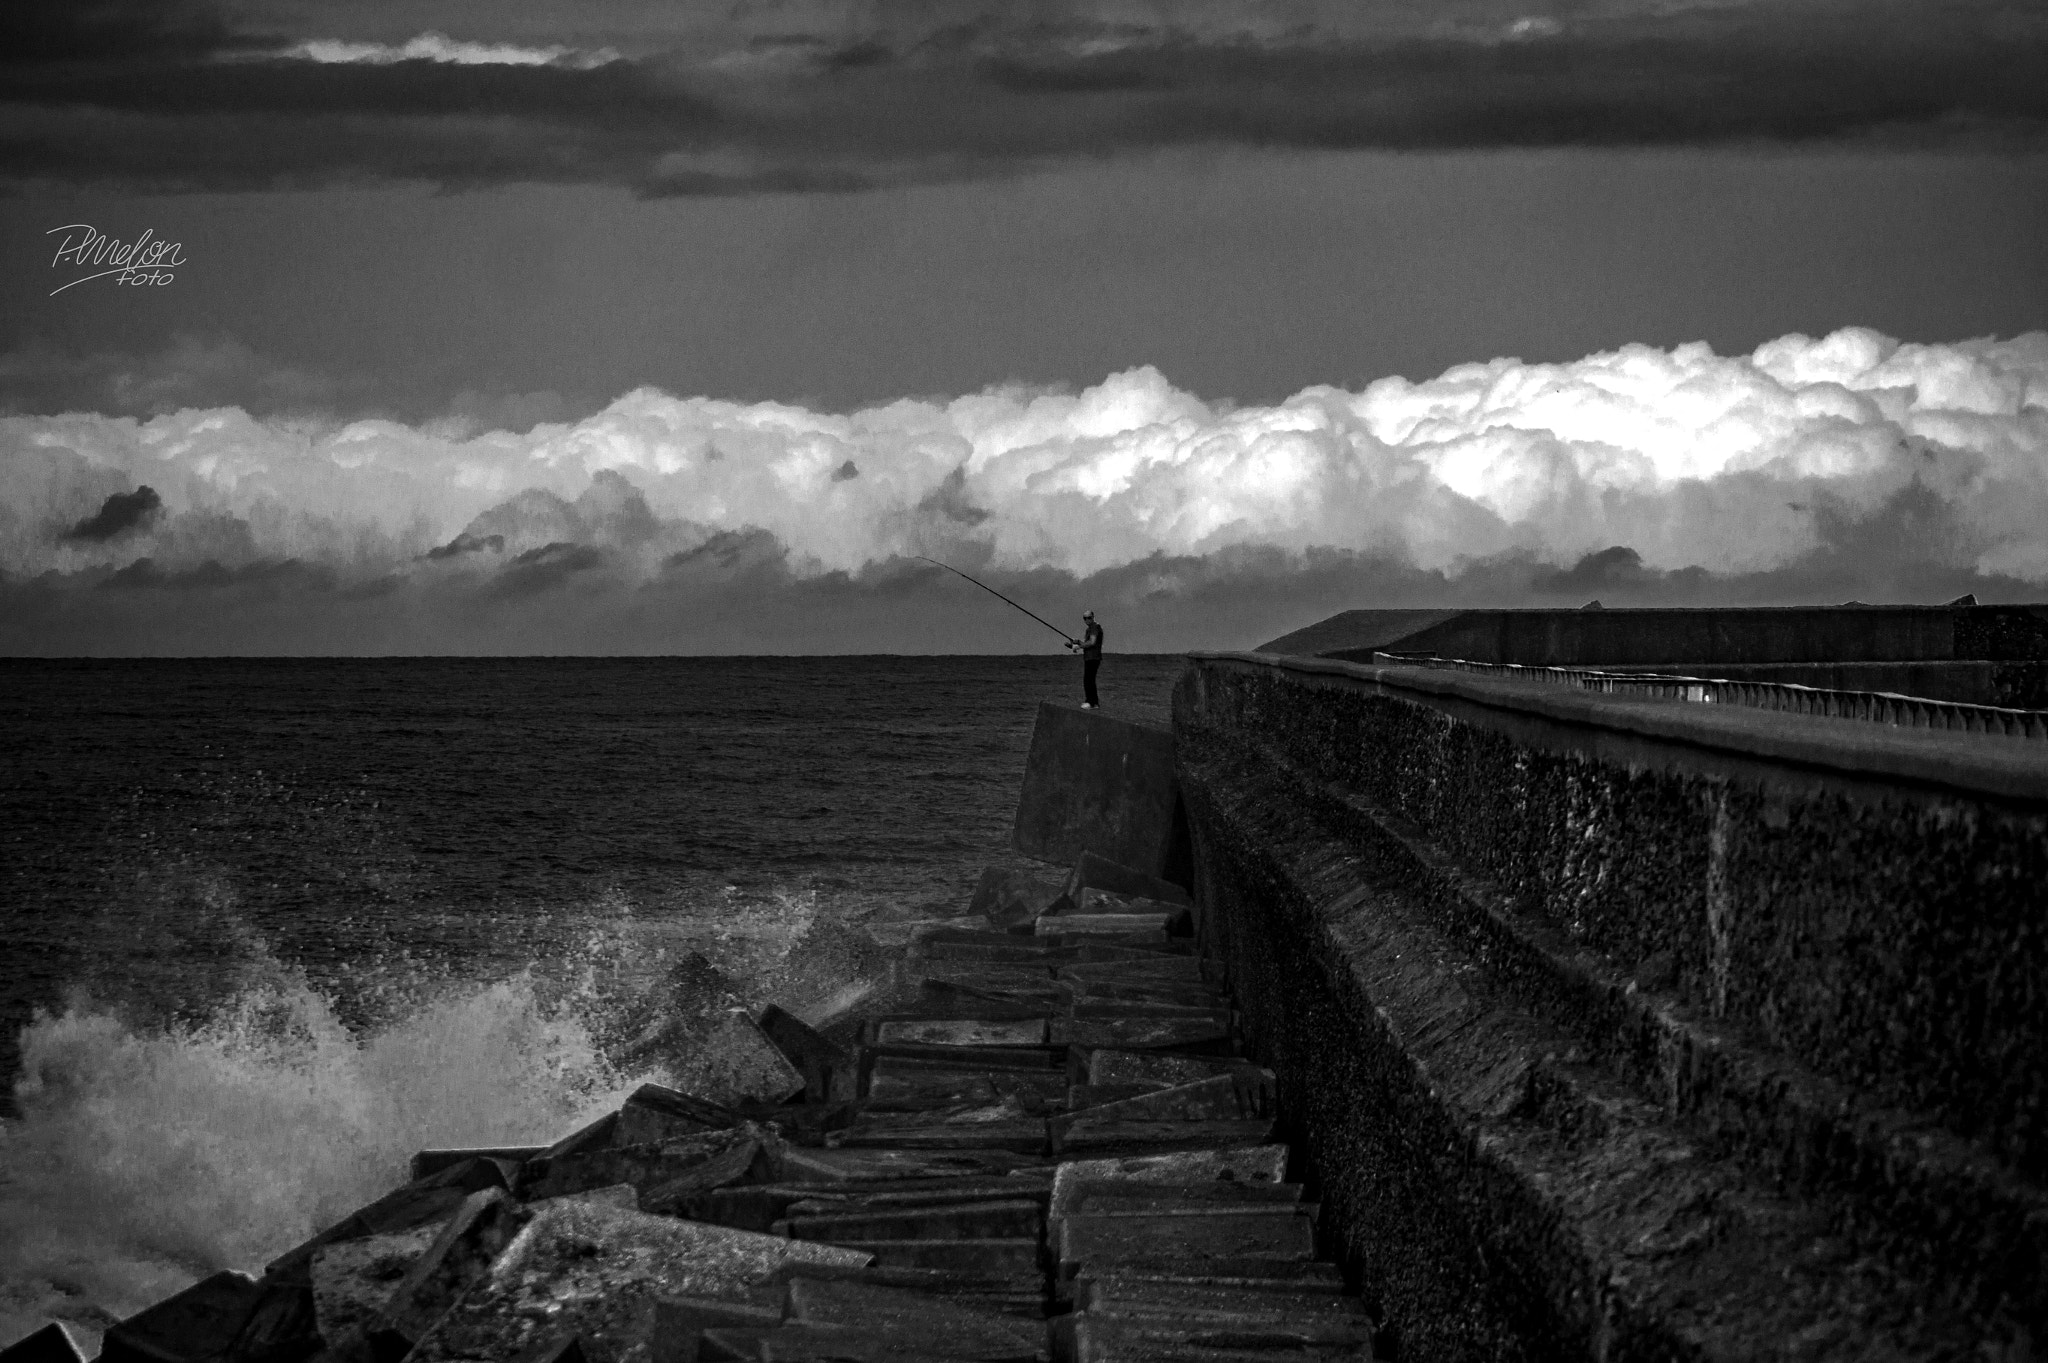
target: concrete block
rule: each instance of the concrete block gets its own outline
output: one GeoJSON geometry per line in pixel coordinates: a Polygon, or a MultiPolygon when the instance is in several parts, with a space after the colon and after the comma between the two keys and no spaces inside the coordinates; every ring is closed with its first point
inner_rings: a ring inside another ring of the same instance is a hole
{"type": "Polygon", "coordinates": [[[1208,1149],[1227,1144],[1255,1143],[1272,1138],[1276,1126],[1271,1118],[1237,1119],[1222,1118],[1149,1120],[1142,1118],[1081,1118],[1048,1130],[1054,1152],[1061,1156],[1135,1154],[1208,1149]]]}
{"type": "Polygon", "coordinates": [[[922,1206],[867,1208],[855,1211],[788,1217],[786,1233],[795,1238],[840,1243],[903,1239],[994,1239],[1037,1236],[1043,1228],[1044,1206],[1032,1198],[996,1200],[922,1206]]]}
{"type": "Polygon", "coordinates": [[[540,1342],[567,1334],[579,1335],[593,1363],[655,1363],[659,1301],[686,1298],[747,1302],[777,1293],[762,1286],[775,1270],[795,1259],[858,1267],[871,1257],[862,1251],[785,1239],[563,1199],[539,1209],[482,1280],[421,1339],[412,1356],[414,1363],[436,1363],[459,1359],[487,1363],[513,1360],[540,1342]]]}
{"type": "Polygon", "coordinates": [[[952,1238],[925,1240],[899,1239],[844,1243],[843,1248],[871,1253],[877,1264],[887,1267],[938,1269],[989,1279],[1012,1279],[1041,1273],[1041,1243],[1036,1236],[999,1239],[965,1240],[952,1238]]]}
{"type": "MultiPolygon", "coordinates": [[[[606,1143],[624,1146],[664,1141],[711,1131],[729,1129],[741,1123],[739,1115],[723,1104],[664,1085],[643,1084],[619,1109],[616,1122],[606,1143]]],[[[547,1153],[557,1155],[570,1152],[556,1150],[547,1153]]]]}
{"type": "Polygon", "coordinates": [[[798,1279],[790,1285],[790,1319],[810,1324],[827,1324],[874,1330],[917,1341],[945,1355],[957,1357],[1037,1359],[1046,1355],[1047,1341],[1045,1322],[974,1309],[909,1291],[846,1281],[798,1279]]]}
{"type": "Polygon", "coordinates": [[[266,1290],[261,1283],[240,1273],[225,1271],[206,1277],[190,1287],[126,1319],[105,1332],[100,1357],[107,1363],[201,1363],[224,1355],[242,1331],[266,1290]]]}
{"type": "Polygon", "coordinates": [[[1072,911],[1075,915],[1161,915],[1167,920],[1170,930],[1177,933],[1184,933],[1190,928],[1190,908],[1185,904],[1162,899],[1122,894],[1090,887],[1082,890],[1075,900],[1072,911]]]}
{"type": "Polygon", "coordinates": [[[745,1182],[762,1172],[762,1166],[773,1161],[764,1148],[764,1141],[771,1138],[764,1135],[762,1139],[751,1139],[733,1146],[671,1179],[657,1183],[639,1194],[640,1210],[683,1216],[682,1206],[695,1202],[701,1196],[745,1182]]]}
{"type": "Polygon", "coordinates": [[[410,1178],[415,1181],[433,1176],[470,1159],[480,1158],[489,1159],[502,1165],[516,1165],[545,1152],[545,1146],[501,1146],[493,1147],[434,1149],[418,1151],[411,1159],[410,1178]]]}
{"type": "Polygon", "coordinates": [[[1039,708],[1016,814],[1012,845],[1023,855],[1068,866],[1089,849],[1155,877],[1179,881],[1188,877],[1188,857],[1184,821],[1178,818],[1171,733],[1111,718],[1098,713],[1046,703],[1039,708]]]}
{"type": "Polygon", "coordinates": [[[1009,928],[1029,921],[1045,910],[1061,891],[1060,885],[1046,876],[1016,869],[991,866],[984,869],[969,905],[969,915],[986,920],[997,928],[1009,928]]]}
{"type": "Polygon", "coordinates": [[[470,1193],[487,1188],[506,1186],[506,1165],[490,1158],[470,1158],[428,1177],[403,1186],[322,1231],[265,1266],[268,1277],[303,1270],[316,1250],[325,1245],[366,1235],[388,1233],[438,1223],[453,1213],[470,1193]]]}
{"type": "Polygon", "coordinates": [[[1127,913],[1087,914],[1074,913],[1055,916],[1047,915],[1037,920],[1036,931],[1040,936],[1098,936],[1119,937],[1140,934],[1167,934],[1182,921],[1179,915],[1171,913],[1127,913]]]}
{"type": "Polygon", "coordinates": [[[1102,894],[1154,900],[1162,903],[1184,906],[1191,904],[1189,893],[1183,885],[1094,851],[1084,851],[1076,859],[1062,887],[1062,896],[1077,906],[1082,897],[1092,890],[1102,894]]]}
{"type": "Polygon", "coordinates": [[[1071,1189],[1067,1207],[1069,1214],[1088,1215],[1156,1214],[1219,1208],[1300,1204],[1303,1189],[1301,1184],[1211,1180],[1203,1182],[1168,1184],[1110,1181],[1077,1184],[1071,1189]]]}
{"type": "Polygon", "coordinates": [[[856,1096],[859,1070],[858,1055],[831,1041],[779,1005],[767,1004],[757,1020],[762,1032],[804,1078],[804,1100],[815,1103],[846,1100],[856,1096]]]}
{"type": "Polygon", "coordinates": [[[876,1042],[880,1046],[911,1045],[959,1047],[1035,1047],[1045,1045],[1047,1040],[1047,1019],[1039,1016],[1006,1019],[949,1018],[903,1019],[881,1022],[876,1031],[876,1042]]]}
{"type": "MultiPolygon", "coordinates": [[[[606,1148],[615,1142],[620,1116],[619,1112],[615,1111],[603,1115],[545,1148],[536,1158],[554,1158],[606,1148]]],[[[621,1142],[630,1144],[643,1143],[636,1140],[621,1142]]]]}
{"type": "Polygon", "coordinates": [[[1056,1131],[1089,1121],[1133,1120],[1150,1121],[1177,1120],[1231,1120],[1266,1116],[1271,1112],[1272,1074],[1250,1067],[1075,1111],[1054,1120],[1056,1131]]]}
{"type": "Polygon", "coordinates": [[[1189,1317],[1178,1321],[1088,1313],[1071,1320],[1072,1363],[1150,1363],[1201,1358],[1218,1361],[1284,1357],[1296,1363],[1334,1363],[1338,1360],[1372,1360],[1371,1324],[1347,1320],[1281,1326],[1251,1322],[1227,1323],[1204,1317],[1189,1317]]]}
{"type": "Polygon", "coordinates": [[[0,1363],[86,1363],[67,1330],[61,1323],[53,1321],[0,1350],[0,1363]]]}
{"type": "Polygon", "coordinates": [[[742,1176],[760,1152],[759,1130],[748,1125],[725,1131],[706,1132],[662,1142],[620,1146],[557,1158],[535,1159],[524,1166],[521,1195],[536,1200],[625,1183],[646,1193],[683,1179],[719,1157],[737,1155],[741,1161],[738,1172],[742,1176]]]}
{"type": "Polygon", "coordinates": [[[1168,1087],[1194,1081],[1243,1066],[1248,1062],[1233,1058],[1179,1056],[1155,1052],[1100,1049],[1089,1054],[1086,1072],[1089,1084],[1105,1085],[1141,1083],[1157,1087],[1168,1087]]]}
{"type": "Polygon", "coordinates": [[[1187,1017],[1161,1016],[1054,1019],[1051,1028],[1052,1044],[1089,1048],[1144,1049],[1194,1046],[1229,1041],[1232,1032],[1227,1022],[1208,1015],[1187,1017]]]}
{"type": "Polygon", "coordinates": [[[382,1310],[385,1324],[407,1338],[418,1341],[461,1296],[484,1277],[499,1254],[505,1250],[531,1215],[499,1188],[472,1194],[444,1225],[424,1252],[414,1261],[382,1310]]]}
{"type": "Polygon", "coordinates": [[[1179,1185],[1211,1181],[1228,1181],[1278,1184],[1284,1182],[1289,1158],[1289,1147],[1277,1144],[1146,1156],[1076,1160],[1061,1163],[1055,1172],[1051,1197],[1051,1216],[1066,1216],[1082,1186],[1110,1182],[1179,1185]]]}
{"type": "Polygon", "coordinates": [[[734,1012],[710,1034],[699,1053],[686,1063],[679,1078],[696,1092],[716,1102],[728,1104],[750,1101],[776,1105],[804,1091],[806,1077],[773,1043],[754,1019],[744,1013],[734,1012]]]}
{"type": "Polygon", "coordinates": [[[1072,1299],[1078,1310],[1242,1311],[1256,1317],[1278,1312],[1291,1315],[1369,1317],[1362,1300],[1340,1293],[1341,1284],[1268,1281],[1256,1285],[1224,1286],[1212,1281],[1111,1275],[1095,1278],[1077,1278],[1072,1299]]]}
{"type": "Polygon", "coordinates": [[[1220,1210],[1211,1214],[1102,1216],[1069,1214],[1058,1221],[1057,1253],[1062,1264],[1109,1263],[1145,1258],[1200,1261],[1249,1258],[1305,1262],[1315,1259],[1314,1222],[1298,1205],[1251,1211],[1220,1210]]]}
{"type": "Polygon", "coordinates": [[[828,1140],[836,1148],[886,1147],[907,1150],[1000,1150],[1035,1156],[1046,1148],[1046,1128],[1043,1120],[1017,1117],[1014,1105],[1006,1103],[986,1108],[955,1112],[943,1117],[938,1114],[912,1114],[907,1121],[869,1124],[832,1133],[828,1140]]]}
{"type": "Polygon", "coordinates": [[[323,1246],[312,1255],[309,1268],[318,1332],[323,1339],[336,1342],[352,1330],[373,1328],[406,1276],[436,1240],[440,1228],[430,1225],[397,1232],[356,1238],[323,1246]]]}
{"type": "Polygon", "coordinates": [[[804,1149],[792,1147],[784,1151],[784,1182],[839,1184],[876,1181],[1001,1175],[1011,1170],[1042,1165],[1045,1161],[996,1150],[950,1149],[897,1150],[893,1149],[804,1149]]]}

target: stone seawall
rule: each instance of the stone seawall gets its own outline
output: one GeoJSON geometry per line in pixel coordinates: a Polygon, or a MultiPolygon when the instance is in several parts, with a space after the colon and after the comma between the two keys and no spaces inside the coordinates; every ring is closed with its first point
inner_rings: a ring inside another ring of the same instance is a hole
{"type": "Polygon", "coordinates": [[[1256,1052],[1278,1072],[1281,1112],[1306,1143],[1336,1235],[1408,1359],[1976,1356],[2048,1335],[2048,745],[1541,688],[1478,677],[1259,654],[1196,657],[1175,698],[1176,768],[1193,835],[1196,897],[1211,952],[1229,964],[1256,1052]]]}

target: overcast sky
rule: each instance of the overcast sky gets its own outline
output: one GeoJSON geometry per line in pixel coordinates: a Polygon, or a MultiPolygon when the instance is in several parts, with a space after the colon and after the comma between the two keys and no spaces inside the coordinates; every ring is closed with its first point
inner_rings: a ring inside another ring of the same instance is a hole
{"type": "Polygon", "coordinates": [[[911,556],[933,553],[1069,617],[1094,604],[1115,648],[1243,647],[1348,605],[2043,597],[2048,550],[2048,12],[2032,1],[1256,4],[512,3],[463,0],[149,4],[10,5],[0,42],[0,650],[11,652],[1025,651],[1058,640],[911,556]],[[167,283],[98,276],[84,231],[177,244],[167,283]]]}

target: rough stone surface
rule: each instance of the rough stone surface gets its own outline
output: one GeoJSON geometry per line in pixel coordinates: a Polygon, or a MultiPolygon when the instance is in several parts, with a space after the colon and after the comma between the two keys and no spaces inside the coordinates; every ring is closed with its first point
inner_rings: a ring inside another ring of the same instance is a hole
{"type": "Polygon", "coordinates": [[[203,1363],[227,1352],[248,1322],[264,1293],[264,1286],[242,1274],[224,1271],[210,1276],[112,1327],[103,1339],[100,1357],[108,1363],[203,1363]]]}
{"type": "Polygon", "coordinates": [[[679,1077],[688,1089],[714,1102],[728,1104],[749,1100],[776,1104],[804,1090],[806,1081],[803,1073],[779,1050],[753,1018],[737,1011],[712,1031],[700,1051],[683,1068],[679,1077]]]}
{"type": "Polygon", "coordinates": [[[59,1323],[53,1322],[0,1349],[0,1363],[84,1363],[83,1358],[65,1327],[59,1323]]]}
{"type": "Polygon", "coordinates": [[[854,1054],[821,1034],[790,1012],[775,1004],[768,1004],[757,1020],[763,1033],[803,1076],[805,1100],[813,1102],[825,1102],[853,1098],[858,1083],[858,1060],[854,1054]]]}
{"type": "Polygon", "coordinates": [[[1047,1026],[1045,1016],[1007,1019],[971,1018],[936,1018],[893,1020],[881,1023],[876,1031],[879,1045],[914,1045],[960,1047],[1035,1047],[1045,1045],[1047,1026]]]}
{"type": "MultiPolygon", "coordinates": [[[[2008,799],[1803,769],[1773,751],[1734,756],[1729,736],[1770,727],[1719,715],[1713,746],[1652,742],[1648,722],[1604,733],[1595,701],[1575,700],[1576,728],[1510,686],[1404,690],[1390,668],[1376,681],[1216,659],[1191,669],[1176,698],[1183,785],[1196,838],[1205,945],[1228,964],[1255,1053],[1279,1072],[1281,1108],[1305,1135],[1331,1229],[1388,1315],[1404,1359],[1961,1357],[2042,1335],[2043,1193],[2033,1173],[2044,1079],[2040,897],[2048,840],[2042,812],[2008,799]]],[[[1798,740],[1812,747],[1862,735],[1849,721],[1820,721],[1798,740]]]]}
{"type": "Polygon", "coordinates": [[[1062,890],[1057,880],[1043,873],[1034,873],[1020,869],[992,866],[985,868],[974,892],[968,911],[970,916],[984,919],[995,927],[1005,929],[1028,922],[1044,912],[1062,890]]]}
{"type": "Polygon", "coordinates": [[[739,1152],[741,1173],[750,1164],[759,1147],[759,1128],[744,1126],[725,1131],[707,1132],[654,1143],[615,1146],[585,1153],[530,1161],[525,1167],[521,1188],[526,1199],[535,1200],[620,1184],[630,1184],[646,1193],[685,1178],[702,1165],[739,1152]]]}
{"type": "MultiPolygon", "coordinates": [[[[384,1323],[408,1339],[418,1340],[460,1297],[480,1280],[530,1217],[528,1211],[501,1190],[493,1189],[471,1195],[412,1264],[382,1309],[384,1323]]],[[[322,1336],[332,1337],[322,1325],[322,1336]]]]}
{"type": "Polygon", "coordinates": [[[387,1306],[406,1276],[437,1238],[439,1227],[430,1225],[399,1232],[358,1238],[324,1246],[313,1255],[310,1267],[319,1334],[327,1340],[337,1340],[350,1330],[371,1324],[387,1306]]]}
{"type": "Polygon", "coordinates": [[[1023,855],[1069,867],[1087,850],[1164,880],[1185,881],[1187,876],[1185,831],[1176,818],[1172,736],[1164,731],[1065,706],[1042,703],[1037,716],[1014,824],[1013,845],[1023,855]]]}
{"type": "Polygon", "coordinates": [[[1275,1184],[1284,1183],[1290,1154],[1286,1145],[1266,1145],[1179,1153],[1066,1161],[1058,1166],[1052,1186],[1050,1216],[1065,1217],[1084,1186],[1115,1182],[1158,1185],[1175,1185],[1214,1181],[1236,1181],[1275,1184]]]}
{"type": "Polygon", "coordinates": [[[672,1296],[747,1301],[782,1266],[794,1260],[857,1266],[870,1261],[866,1253],[830,1245],[801,1242],[563,1199],[544,1207],[497,1260],[486,1277],[420,1341],[411,1357],[417,1363],[462,1359],[489,1363],[514,1359],[539,1342],[566,1334],[578,1335],[594,1363],[652,1363],[656,1302],[672,1296]]]}
{"type": "Polygon", "coordinates": [[[1121,863],[1108,856],[1085,850],[1076,860],[1063,887],[1063,897],[1075,906],[1092,890],[1102,894],[1154,900],[1166,904],[1185,906],[1191,902],[1186,886],[1137,867],[1121,863]]]}

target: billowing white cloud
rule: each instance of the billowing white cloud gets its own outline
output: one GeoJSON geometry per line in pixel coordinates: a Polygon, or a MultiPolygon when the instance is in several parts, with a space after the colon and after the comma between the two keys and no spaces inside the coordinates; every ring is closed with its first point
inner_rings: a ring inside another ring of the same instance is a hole
{"type": "MultiPolygon", "coordinates": [[[[636,390],[585,420],[515,434],[373,420],[340,425],[254,419],[238,409],[188,410],[144,420],[87,414],[0,420],[7,461],[0,473],[0,568],[19,575],[166,556],[300,558],[348,573],[408,564],[529,489],[573,503],[607,470],[626,480],[667,531],[626,543],[628,571],[653,575],[664,557],[720,531],[766,530],[784,546],[799,577],[939,551],[1001,571],[1056,569],[1082,577],[1157,555],[1198,557],[1248,545],[1296,551],[1322,546],[1392,556],[1425,571],[1515,551],[1561,565],[1609,545],[1631,545],[1647,569],[1768,573],[1820,548],[1830,518],[1856,520],[1917,483],[1948,506],[1965,532],[1957,567],[2048,580],[2048,334],[1937,345],[1904,344],[1854,328],[1819,339],[1788,335],[1744,356],[1632,346],[1553,366],[1503,359],[1458,367],[1424,383],[1389,377],[1356,392],[1312,387],[1273,407],[1229,408],[1179,390],[1149,367],[1116,374],[1077,394],[1000,388],[942,403],[906,400],[845,415],[636,390]],[[139,484],[155,488],[164,505],[154,529],[102,542],[60,533],[139,484]],[[199,524],[238,527],[233,544],[191,532],[199,524]]],[[[540,517],[533,535],[579,536],[540,517]]],[[[535,549],[513,533],[501,553],[535,549]]]]}
{"type": "Polygon", "coordinates": [[[399,45],[323,38],[299,42],[278,55],[328,64],[386,64],[419,60],[462,65],[562,66],[577,69],[591,69],[620,59],[620,54],[610,48],[583,50],[557,45],[538,47],[456,40],[440,32],[427,31],[399,45]]]}

